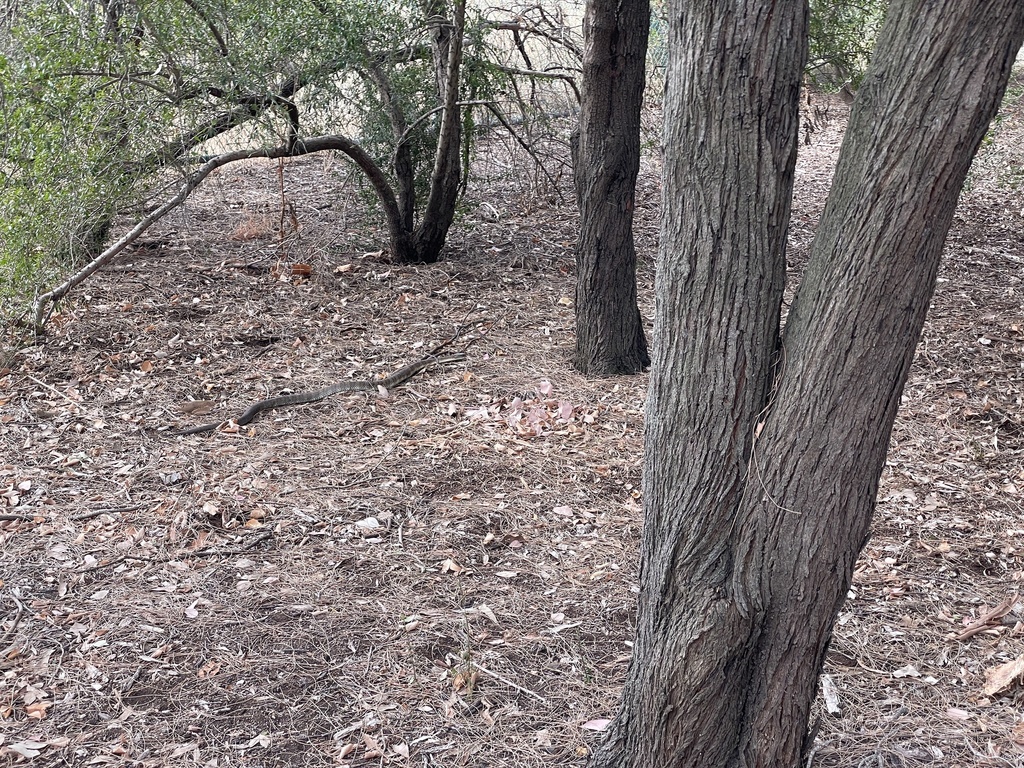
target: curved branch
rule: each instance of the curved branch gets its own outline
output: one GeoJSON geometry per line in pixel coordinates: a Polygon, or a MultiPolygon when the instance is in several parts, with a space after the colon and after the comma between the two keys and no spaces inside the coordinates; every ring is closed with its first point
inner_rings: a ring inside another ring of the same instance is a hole
{"type": "Polygon", "coordinates": [[[487,104],[488,108],[509,134],[530,156],[534,161],[535,165],[547,178],[550,185],[558,194],[561,199],[561,194],[558,190],[557,179],[553,177],[542,158],[538,157],[532,146],[521,137],[515,130],[505,115],[494,104],[487,104]]]}
{"type": "Polygon", "coordinates": [[[44,316],[47,305],[54,305],[70,291],[107,264],[138,238],[151,226],[184,202],[193,191],[215,170],[231,163],[243,160],[295,157],[322,151],[335,150],[345,153],[357,164],[369,180],[385,209],[391,230],[393,248],[402,247],[404,233],[396,225],[398,218],[398,204],[384,173],[364,149],[355,142],[341,135],[324,135],[294,142],[292,146],[286,145],[270,148],[227,152],[209,159],[183,184],[176,194],[141,220],[128,232],[108,247],[98,256],[56,288],[38,296],[33,303],[33,329],[38,336],[43,334],[44,316]]]}
{"type": "MultiPolygon", "coordinates": [[[[396,142],[396,146],[400,146],[407,142],[413,129],[429,117],[445,109],[445,105],[440,105],[429,110],[418,116],[405,130],[396,142]]],[[[483,106],[492,107],[494,103],[493,100],[466,100],[455,102],[455,106],[459,107],[472,106],[483,106]]]]}

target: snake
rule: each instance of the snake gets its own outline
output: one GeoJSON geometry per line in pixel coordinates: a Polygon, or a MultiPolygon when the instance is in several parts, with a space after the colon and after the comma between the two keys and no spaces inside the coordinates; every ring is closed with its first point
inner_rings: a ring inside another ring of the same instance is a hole
{"type": "MultiPolygon", "coordinates": [[[[317,390],[287,394],[258,401],[249,406],[234,422],[240,426],[247,425],[263,412],[287,406],[315,403],[342,392],[356,392],[361,391],[374,392],[380,389],[390,390],[402,385],[427,368],[437,365],[461,361],[466,358],[466,353],[461,352],[442,356],[430,355],[400,369],[386,377],[375,381],[369,380],[356,380],[339,382],[317,390]]],[[[163,432],[167,436],[183,436],[213,431],[226,422],[220,421],[200,425],[182,430],[163,432]]]]}

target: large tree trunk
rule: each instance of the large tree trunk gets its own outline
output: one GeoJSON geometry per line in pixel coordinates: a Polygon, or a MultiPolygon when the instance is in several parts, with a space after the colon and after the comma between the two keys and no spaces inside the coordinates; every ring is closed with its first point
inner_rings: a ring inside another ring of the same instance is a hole
{"type": "Polygon", "coordinates": [[[849,586],[856,557],[866,540],[892,424],[932,292],[941,250],[968,166],[994,114],[1024,33],[1024,4],[1017,0],[894,0],[854,109],[825,213],[773,367],[796,131],[796,101],[806,24],[804,2],[674,0],[666,118],[665,206],[657,294],[655,359],[647,415],[643,557],[638,633],[619,715],[593,766],[678,768],[752,767],[795,768],[803,762],[808,717],[834,619],[849,586]]]}
{"type": "Polygon", "coordinates": [[[580,126],[574,141],[574,171],[581,218],[576,254],[577,273],[575,367],[586,375],[634,374],[651,363],[636,297],[636,256],[632,228],[636,179],[639,168],[640,110],[644,91],[646,54],[650,20],[650,0],[588,0],[584,21],[584,48],[580,126]]]}

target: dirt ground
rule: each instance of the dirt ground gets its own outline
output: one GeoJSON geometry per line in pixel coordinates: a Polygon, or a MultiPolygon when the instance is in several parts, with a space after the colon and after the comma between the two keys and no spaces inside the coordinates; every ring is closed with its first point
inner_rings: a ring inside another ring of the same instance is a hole
{"type": "MultiPolygon", "coordinates": [[[[21,348],[0,375],[0,691],[0,761],[46,766],[582,766],[615,707],[635,621],[644,376],[588,381],[571,371],[574,219],[562,147],[552,146],[547,178],[496,143],[481,159],[445,261],[432,267],[387,264],[379,220],[368,215],[351,171],[337,158],[309,158],[282,166],[258,163],[228,169],[62,306],[44,343],[21,348]],[[342,393],[320,403],[268,412],[245,427],[177,438],[166,431],[236,416],[259,398],[392,373],[453,336],[468,360],[428,370],[391,392],[342,393]]],[[[1024,766],[1024,693],[1004,665],[1024,655],[1024,609],[1016,602],[1024,575],[1024,309],[1023,114],[1018,100],[979,160],[962,202],[883,478],[876,524],[837,626],[820,703],[814,766],[1024,766]]],[[[830,120],[802,149],[791,238],[794,277],[800,270],[825,199],[844,124],[843,106],[830,103],[830,120]]],[[[639,184],[637,233],[643,310],[649,318],[657,240],[658,170],[648,157],[639,184]]]]}

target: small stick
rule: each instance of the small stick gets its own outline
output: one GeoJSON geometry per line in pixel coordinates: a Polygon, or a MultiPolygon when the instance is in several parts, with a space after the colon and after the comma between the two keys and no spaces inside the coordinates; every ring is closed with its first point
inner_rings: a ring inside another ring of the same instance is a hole
{"type": "Polygon", "coordinates": [[[147,504],[138,504],[129,506],[110,508],[103,508],[92,510],[76,515],[70,517],[69,519],[76,522],[90,519],[103,514],[116,514],[138,510],[144,508],[147,504]]]}
{"type": "Polygon", "coordinates": [[[24,612],[24,606],[12,591],[10,596],[18,608],[12,624],[0,637],[0,648],[3,648],[8,639],[12,637],[18,626],[24,612]]]}
{"type": "Polygon", "coordinates": [[[57,395],[63,398],[76,407],[80,407],[81,404],[77,402],[51,385],[40,380],[29,374],[24,375],[41,386],[48,389],[57,395]]]}
{"type": "MultiPolygon", "coordinates": [[[[546,699],[538,693],[517,684],[505,677],[497,673],[482,666],[474,661],[470,660],[466,662],[472,669],[477,670],[507,685],[520,692],[535,698],[543,703],[546,703],[546,699]]],[[[450,660],[459,661],[454,655],[448,654],[450,660]]]]}
{"type": "Polygon", "coordinates": [[[1020,597],[1015,592],[1012,596],[1007,598],[1001,603],[977,619],[969,625],[961,632],[951,638],[958,641],[962,641],[982,632],[991,627],[996,619],[1001,619],[1015,607],[1020,597]]]}
{"type": "Polygon", "coordinates": [[[16,521],[21,522],[29,522],[35,519],[34,515],[19,513],[0,513],[0,522],[16,521]]]}

